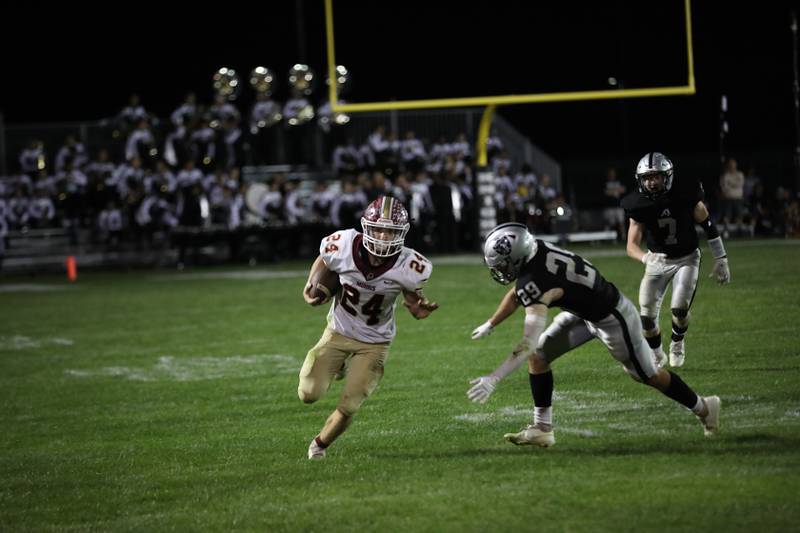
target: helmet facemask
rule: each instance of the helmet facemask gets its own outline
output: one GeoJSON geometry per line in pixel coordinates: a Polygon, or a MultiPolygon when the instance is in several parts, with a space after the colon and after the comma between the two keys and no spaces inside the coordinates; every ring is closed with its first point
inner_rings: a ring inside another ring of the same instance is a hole
{"type": "Polygon", "coordinates": [[[654,199],[664,195],[671,189],[674,171],[673,164],[664,154],[657,152],[651,152],[642,157],[636,167],[636,179],[639,192],[649,198],[654,199]],[[646,179],[654,175],[661,175],[663,178],[663,185],[656,189],[649,189],[645,184],[646,179]]]}
{"type": "Polygon", "coordinates": [[[663,172],[652,172],[641,175],[637,175],[637,179],[639,183],[639,189],[642,194],[651,198],[656,198],[666,193],[670,189],[667,187],[668,179],[667,174],[663,172]],[[654,176],[661,176],[662,180],[661,185],[655,188],[648,188],[646,182],[654,176]]]}
{"type": "Polygon", "coordinates": [[[486,263],[489,268],[492,278],[499,283],[506,285],[514,281],[518,278],[521,265],[520,266],[521,261],[512,262],[508,257],[504,257],[491,266],[487,259],[486,263]]]}
{"type": "Polygon", "coordinates": [[[400,202],[390,197],[380,197],[370,204],[361,220],[363,235],[363,245],[370,253],[378,257],[390,257],[399,253],[402,249],[405,237],[410,227],[407,212],[400,202]]]}
{"type": "Polygon", "coordinates": [[[363,239],[364,245],[369,252],[378,257],[390,257],[400,252],[403,246],[405,236],[409,228],[408,223],[404,226],[399,226],[389,221],[370,222],[363,217],[361,221],[363,232],[363,239]]]}

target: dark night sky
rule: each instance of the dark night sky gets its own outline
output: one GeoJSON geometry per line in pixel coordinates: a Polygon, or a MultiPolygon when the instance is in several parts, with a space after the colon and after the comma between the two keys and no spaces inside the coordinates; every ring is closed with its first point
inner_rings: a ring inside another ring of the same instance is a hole
{"type": "MultiPolygon", "coordinates": [[[[609,75],[622,80],[628,88],[686,84],[686,69],[682,0],[575,2],[422,2],[415,0],[373,2],[334,0],[337,62],[347,65],[354,77],[349,101],[362,101],[606,89],[609,75]]],[[[193,3],[183,8],[200,17],[191,22],[161,14],[158,4],[136,4],[130,9],[114,4],[95,4],[102,11],[92,16],[78,13],[73,4],[28,3],[23,7],[3,4],[4,19],[16,23],[0,37],[3,48],[0,105],[8,124],[98,119],[118,113],[132,91],[139,91],[147,108],[163,116],[175,108],[187,91],[195,91],[205,101],[211,97],[210,76],[221,65],[231,66],[244,73],[259,63],[275,69],[284,87],[287,68],[301,58],[320,73],[325,69],[323,1],[315,0],[271,2],[214,4],[200,9],[193,3]]],[[[668,152],[717,152],[720,97],[729,95],[731,133],[728,140],[731,151],[774,153],[790,162],[795,142],[792,97],[792,47],[788,3],[772,2],[734,6],[729,3],[695,0],[692,4],[697,92],[695,96],[508,106],[498,110],[553,156],[564,160],[643,152],[657,146],[668,152]]]]}

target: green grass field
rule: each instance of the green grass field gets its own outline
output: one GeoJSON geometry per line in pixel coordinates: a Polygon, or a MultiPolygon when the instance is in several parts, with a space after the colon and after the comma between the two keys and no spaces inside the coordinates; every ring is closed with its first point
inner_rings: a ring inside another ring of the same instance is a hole
{"type": "MultiPolygon", "coordinates": [[[[733,282],[720,288],[707,277],[711,261],[704,262],[687,343],[687,364],[678,373],[701,394],[718,394],[723,400],[720,435],[708,440],[693,415],[650,388],[634,383],[596,340],[555,362],[556,394],[554,404],[557,445],[549,449],[515,447],[503,442],[502,435],[529,422],[532,402],[524,369],[503,382],[488,404],[480,407],[467,401],[468,380],[494,369],[521,335],[521,312],[480,342],[469,340],[471,330],[490,316],[503,292],[476,257],[436,262],[427,293],[442,306],[429,320],[416,321],[399,308],[398,332],[381,386],[365,403],[348,432],[331,447],[325,461],[308,461],[306,448],[338,401],[341,381],[317,404],[305,405],[296,397],[297,373],[306,353],[323,331],[326,309],[306,307],[299,293],[310,261],[253,269],[106,273],[80,272],[77,284],[58,277],[5,277],[0,282],[0,530],[7,531],[477,531],[796,531],[800,522],[800,340],[798,331],[800,248],[796,242],[728,242],[733,282]]],[[[620,247],[576,248],[635,301],[642,266],[622,256],[620,247]]]]}

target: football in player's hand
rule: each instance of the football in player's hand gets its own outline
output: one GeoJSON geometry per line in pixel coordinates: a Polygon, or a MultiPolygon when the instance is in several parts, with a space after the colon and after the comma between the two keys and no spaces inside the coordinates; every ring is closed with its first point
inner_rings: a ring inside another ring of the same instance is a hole
{"type": "Polygon", "coordinates": [[[317,271],[310,281],[312,285],[311,294],[313,298],[320,298],[322,304],[326,302],[337,293],[340,287],[339,275],[324,266],[317,271]]]}

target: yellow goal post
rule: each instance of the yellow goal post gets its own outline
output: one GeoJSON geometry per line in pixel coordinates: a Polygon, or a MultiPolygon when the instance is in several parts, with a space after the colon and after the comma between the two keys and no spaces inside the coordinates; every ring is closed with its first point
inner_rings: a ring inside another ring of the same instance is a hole
{"type": "MultiPolygon", "coordinates": [[[[494,110],[501,105],[596,100],[685,95],[692,95],[696,93],[692,42],[691,0],[684,0],[684,13],[686,36],[687,71],[687,85],[677,86],[565,92],[450,98],[353,103],[339,104],[335,84],[331,83],[328,88],[331,107],[334,112],[356,112],[402,110],[457,107],[469,107],[486,106],[479,132],[476,149],[478,166],[486,166],[486,142],[494,110]]],[[[325,0],[325,16],[328,71],[329,79],[336,80],[335,69],[336,65],[333,14],[333,0],[325,0]]]]}
{"type": "MultiPolygon", "coordinates": [[[[479,224],[478,233],[482,239],[494,225],[496,220],[493,199],[495,186],[494,177],[488,166],[486,145],[495,110],[501,105],[617,99],[684,95],[692,95],[696,93],[692,41],[691,0],[684,0],[684,11],[687,63],[687,85],[674,86],[619,89],[507,95],[372,102],[339,104],[335,84],[331,82],[328,87],[331,109],[335,112],[352,113],[374,111],[409,110],[456,107],[476,107],[485,106],[479,127],[476,142],[476,161],[478,168],[476,183],[479,208],[479,224]]],[[[330,80],[336,80],[335,69],[336,65],[333,14],[333,0],[324,0],[327,50],[328,75],[330,80]]]]}

